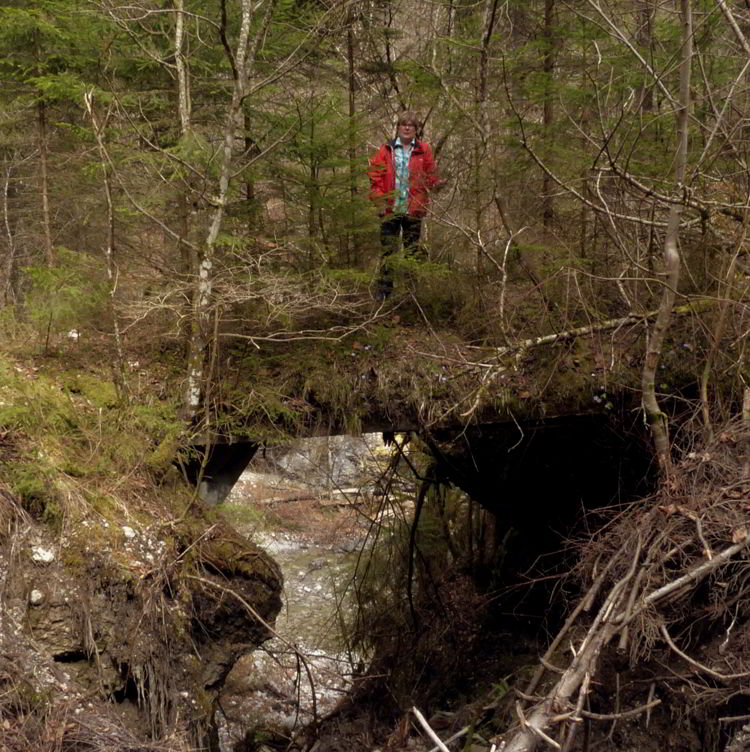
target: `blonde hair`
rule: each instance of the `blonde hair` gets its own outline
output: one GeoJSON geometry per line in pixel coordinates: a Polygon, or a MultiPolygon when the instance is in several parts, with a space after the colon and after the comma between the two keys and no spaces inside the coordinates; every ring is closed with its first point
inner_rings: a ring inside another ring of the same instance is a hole
{"type": "Polygon", "coordinates": [[[411,110],[406,110],[398,114],[397,125],[399,125],[407,123],[411,123],[415,125],[416,130],[420,130],[422,124],[419,118],[415,112],[411,110]]]}

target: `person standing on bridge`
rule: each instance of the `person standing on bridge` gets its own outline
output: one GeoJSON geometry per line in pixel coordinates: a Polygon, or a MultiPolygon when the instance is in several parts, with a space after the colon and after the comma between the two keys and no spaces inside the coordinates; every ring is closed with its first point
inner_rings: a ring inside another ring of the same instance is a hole
{"type": "Polygon", "coordinates": [[[390,296],[393,290],[393,271],[391,257],[398,250],[401,237],[406,255],[414,257],[423,256],[424,252],[419,243],[422,226],[422,219],[426,215],[430,192],[438,186],[440,182],[436,165],[430,145],[418,138],[422,125],[414,111],[404,111],[398,117],[396,138],[386,142],[370,160],[368,172],[371,186],[370,197],[378,209],[378,213],[382,220],[380,234],[382,249],[382,256],[376,294],[377,300],[384,300],[390,296]]]}

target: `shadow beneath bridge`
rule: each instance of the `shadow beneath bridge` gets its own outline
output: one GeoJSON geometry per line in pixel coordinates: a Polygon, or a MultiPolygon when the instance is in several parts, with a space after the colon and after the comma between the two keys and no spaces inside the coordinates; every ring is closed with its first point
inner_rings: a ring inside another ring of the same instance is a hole
{"type": "Polygon", "coordinates": [[[438,470],[442,478],[466,492],[473,500],[492,513],[501,529],[514,529],[527,540],[534,540],[536,550],[549,550],[567,537],[580,522],[587,511],[630,502],[648,495],[656,485],[657,470],[650,438],[643,426],[636,423],[628,427],[610,415],[584,414],[533,422],[470,426],[461,431],[441,430],[423,436],[438,464],[438,470]]]}
{"type": "Polygon", "coordinates": [[[198,497],[206,504],[212,506],[219,504],[226,499],[233,487],[256,453],[260,444],[252,442],[239,442],[235,443],[217,443],[210,446],[193,446],[194,456],[182,466],[191,485],[198,486],[198,497]]]}

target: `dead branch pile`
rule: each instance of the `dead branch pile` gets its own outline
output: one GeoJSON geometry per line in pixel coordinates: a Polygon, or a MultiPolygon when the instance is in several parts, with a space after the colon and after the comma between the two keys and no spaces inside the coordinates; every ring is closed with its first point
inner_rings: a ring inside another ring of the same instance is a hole
{"type": "Polygon", "coordinates": [[[750,443],[750,430],[740,423],[728,424],[709,445],[686,454],[668,485],[660,492],[616,512],[596,536],[583,544],[577,573],[584,584],[584,594],[548,650],[532,680],[516,699],[517,726],[505,735],[504,752],[528,752],[540,744],[570,751],[585,719],[603,720],[648,713],[659,703],[652,688],[639,705],[628,709],[614,708],[610,714],[591,713],[588,696],[604,651],[616,650],[622,660],[642,665],[654,656],[678,662],[687,681],[685,691],[700,694],[701,704],[717,709],[740,690],[740,683],[750,678],[750,654],[734,648],[732,640],[750,619],[747,597],[750,592],[750,480],[747,470],[747,448],[750,443]],[[561,665],[560,655],[568,655],[567,665],[561,665]]]}

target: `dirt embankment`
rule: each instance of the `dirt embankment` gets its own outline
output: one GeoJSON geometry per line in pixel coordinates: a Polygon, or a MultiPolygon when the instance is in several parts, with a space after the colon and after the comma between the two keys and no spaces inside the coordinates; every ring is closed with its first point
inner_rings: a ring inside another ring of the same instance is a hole
{"type": "Polygon", "coordinates": [[[8,490],[0,488],[0,685],[0,748],[8,752],[44,752],[63,749],[112,750],[167,749],[176,752],[206,743],[214,733],[215,701],[227,675],[239,657],[267,638],[280,606],[281,575],[273,559],[222,522],[211,522],[196,516],[177,524],[117,524],[95,515],[52,530],[30,516],[8,490]]]}

